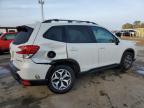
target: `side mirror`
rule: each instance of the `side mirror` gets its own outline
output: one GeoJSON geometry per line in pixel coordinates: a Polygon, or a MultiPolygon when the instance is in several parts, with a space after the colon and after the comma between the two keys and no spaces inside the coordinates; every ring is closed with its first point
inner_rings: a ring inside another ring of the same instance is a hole
{"type": "Polygon", "coordinates": [[[115,39],[115,44],[118,45],[119,45],[120,42],[118,38],[115,39]]]}

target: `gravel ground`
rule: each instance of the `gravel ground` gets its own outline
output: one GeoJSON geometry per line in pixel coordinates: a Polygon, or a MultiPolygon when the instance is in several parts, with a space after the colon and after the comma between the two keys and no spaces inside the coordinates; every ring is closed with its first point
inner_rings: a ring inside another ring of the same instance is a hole
{"type": "Polygon", "coordinates": [[[138,54],[136,62],[134,64],[133,68],[126,73],[120,73],[118,69],[112,69],[91,74],[86,74],[79,77],[76,81],[74,88],[68,93],[60,95],[52,93],[46,86],[24,87],[16,82],[11,76],[8,71],[6,67],[6,63],[7,64],[9,60],[9,56],[8,54],[2,55],[0,55],[0,108],[54,108],[144,108],[144,77],[142,74],[144,71],[144,47],[137,47],[138,51],[138,54]],[[141,71],[141,74],[138,74],[139,71],[141,71]]]}

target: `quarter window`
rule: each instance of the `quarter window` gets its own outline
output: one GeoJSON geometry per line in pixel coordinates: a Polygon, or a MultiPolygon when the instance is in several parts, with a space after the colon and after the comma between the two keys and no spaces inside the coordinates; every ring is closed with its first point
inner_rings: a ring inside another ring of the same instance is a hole
{"type": "Polygon", "coordinates": [[[99,43],[114,43],[115,41],[115,39],[112,33],[111,33],[107,30],[103,28],[99,27],[92,27],[92,30],[95,37],[96,38],[96,42],[99,43]]]}
{"type": "Polygon", "coordinates": [[[44,33],[43,37],[51,40],[60,41],[62,42],[63,40],[62,36],[63,38],[63,32],[64,30],[62,26],[55,26],[53,27],[52,27],[47,31],[44,33]]]}
{"type": "Polygon", "coordinates": [[[91,36],[93,36],[91,31],[89,27],[87,26],[77,26],[73,25],[75,26],[67,26],[67,36],[66,34],[67,38],[67,42],[72,43],[93,43],[95,41],[94,37],[91,36]]]}

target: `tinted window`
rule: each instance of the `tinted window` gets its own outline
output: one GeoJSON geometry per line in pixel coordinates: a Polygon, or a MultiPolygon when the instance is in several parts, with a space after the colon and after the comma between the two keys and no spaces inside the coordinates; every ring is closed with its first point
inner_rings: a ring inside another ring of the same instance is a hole
{"type": "Polygon", "coordinates": [[[33,30],[32,28],[25,26],[21,28],[20,27],[20,31],[19,29],[15,39],[13,43],[17,45],[20,44],[26,43],[29,39],[31,34],[32,34],[33,30]]]}
{"type": "Polygon", "coordinates": [[[112,33],[111,33],[107,30],[103,28],[99,27],[92,27],[93,32],[96,39],[96,42],[99,43],[112,43],[116,40],[115,39],[112,33]]]}
{"type": "Polygon", "coordinates": [[[72,43],[92,43],[96,40],[91,36],[93,36],[91,31],[89,27],[87,26],[67,26],[67,42],[72,43]]]}
{"type": "Polygon", "coordinates": [[[4,37],[4,39],[9,40],[13,40],[16,36],[16,34],[6,34],[4,37]]]}
{"type": "Polygon", "coordinates": [[[62,36],[63,38],[63,30],[64,30],[62,26],[55,26],[53,27],[52,27],[47,31],[44,33],[43,37],[51,40],[60,41],[62,42],[63,40],[62,36]]]}

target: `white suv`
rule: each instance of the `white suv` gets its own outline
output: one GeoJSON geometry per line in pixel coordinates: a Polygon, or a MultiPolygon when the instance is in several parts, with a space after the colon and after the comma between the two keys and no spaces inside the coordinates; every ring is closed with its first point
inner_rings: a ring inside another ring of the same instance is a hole
{"type": "Polygon", "coordinates": [[[17,27],[18,33],[17,37],[11,45],[10,47],[11,57],[11,61],[9,65],[11,72],[15,79],[16,79],[21,83],[26,86],[34,85],[47,84],[51,91],[58,93],[64,93],[69,91],[72,87],[74,83],[75,78],[78,74],[90,71],[94,71],[104,69],[120,66],[126,70],[131,67],[136,55],[135,47],[135,43],[122,40],[117,37],[105,28],[98,25],[92,22],[87,21],[71,20],[63,20],[53,19],[51,20],[47,20],[41,23],[40,22],[35,24],[17,27]]]}

